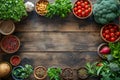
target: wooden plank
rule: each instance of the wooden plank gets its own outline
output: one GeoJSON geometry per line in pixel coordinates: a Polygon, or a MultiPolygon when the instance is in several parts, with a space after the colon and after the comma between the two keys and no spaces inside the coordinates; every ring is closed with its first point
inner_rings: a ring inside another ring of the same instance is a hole
{"type": "Polygon", "coordinates": [[[21,41],[21,44],[20,51],[95,51],[97,50],[97,46],[103,41],[100,36],[99,33],[93,32],[82,32],[76,33],[68,32],[70,33],[66,32],[68,33],[60,32],[32,32],[34,33],[28,32],[18,32],[14,34],[19,37],[21,41]]]}
{"type": "MultiPolygon", "coordinates": [[[[40,65],[42,65],[46,67],[57,66],[62,67],[60,68],[70,67],[74,69],[76,69],[80,67],[85,66],[85,65],[87,62],[91,62],[100,61],[100,60],[99,56],[98,56],[96,51],[86,52],[88,51],[83,51],[81,52],[18,52],[14,54],[13,55],[15,55],[16,54],[21,56],[22,60],[21,66],[22,65],[26,64],[30,64],[34,66],[34,67],[40,65]]],[[[4,54],[2,57],[2,59],[8,61],[12,55],[9,55],[4,54]]]]}
{"type": "Polygon", "coordinates": [[[37,15],[36,12],[31,12],[33,13],[30,13],[28,17],[24,20],[17,24],[16,25],[16,29],[17,33],[19,31],[87,31],[85,30],[90,31],[96,31],[100,30],[100,27],[94,22],[93,17],[87,18],[89,19],[81,20],[77,19],[73,14],[69,14],[71,15],[64,19],[54,18],[55,19],[50,19],[40,16],[37,15]]]}

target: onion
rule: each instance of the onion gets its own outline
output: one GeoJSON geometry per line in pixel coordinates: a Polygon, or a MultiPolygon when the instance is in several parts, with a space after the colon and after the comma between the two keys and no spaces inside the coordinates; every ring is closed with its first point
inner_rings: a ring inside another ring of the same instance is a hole
{"type": "Polygon", "coordinates": [[[110,48],[106,46],[104,47],[100,50],[101,55],[102,54],[109,54],[110,52],[110,48]]]}
{"type": "Polygon", "coordinates": [[[3,63],[0,63],[0,78],[3,77],[7,76],[10,72],[11,70],[11,66],[7,63],[5,62],[1,62],[3,63]]]}

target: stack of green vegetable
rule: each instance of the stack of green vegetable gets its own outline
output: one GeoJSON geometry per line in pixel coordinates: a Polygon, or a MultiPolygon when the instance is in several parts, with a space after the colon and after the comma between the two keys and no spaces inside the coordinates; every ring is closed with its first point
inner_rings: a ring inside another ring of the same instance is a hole
{"type": "Polygon", "coordinates": [[[5,20],[9,20],[20,21],[20,20],[22,17],[27,15],[26,10],[24,4],[24,0],[0,0],[0,19],[5,20]]]}
{"type": "Polygon", "coordinates": [[[93,8],[93,12],[94,18],[96,22],[102,24],[106,24],[112,21],[117,17],[120,15],[120,7],[119,0],[96,0],[98,1],[94,4],[93,8]]]}
{"type": "Polygon", "coordinates": [[[105,61],[104,62],[89,64],[91,63],[87,63],[86,67],[88,71],[88,75],[89,73],[91,76],[95,76],[98,77],[96,76],[101,77],[100,80],[120,80],[120,75],[119,77],[120,73],[120,66],[119,68],[118,64],[105,61]]]}
{"type": "Polygon", "coordinates": [[[72,6],[71,1],[69,0],[55,0],[55,2],[53,3],[49,3],[47,8],[48,12],[46,15],[46,17],[52,18],[54,16],[60,16],[62,18],[66,17],[68,14],[69,13],[71,12],[72,6]]]}

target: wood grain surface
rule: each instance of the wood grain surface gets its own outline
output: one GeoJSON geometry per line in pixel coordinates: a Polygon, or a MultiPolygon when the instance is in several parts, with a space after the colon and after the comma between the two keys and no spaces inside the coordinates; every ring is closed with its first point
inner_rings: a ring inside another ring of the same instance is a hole
{"type": "MultiPolygon", "coordinates": [[[[30,64],[34,66],[35,67],[39,65],[42,65],[46,67],[57,66],[61,67],[62,68],[70,67],[74,69],[78,69],[79,67],[86,66],[84,65],[88,62],[92,62],[101,61],[101,60],[97,54],[97,48],[100,43],[105,42],[101,39],[100,34],[100,30],[102,26],[95,23],[94,18],[93,20],[93,15],[89,18],[84,20],[80,20],[75,17],[71,12],[68,17],[64,19],[56,18],[50,19],[43,17],[40,16],[34,11],[30,13],[28,13],[28,16],[20,22],[19,23],[15,23],[16,27],[16,29],[14,35],[18,36],[21,42],[21,45],[19,51],[13,54],[9,54],[9,55],[3,52],[0,53],[0,60],[5,61],[9,61],[10,57],[13,55],[20,55],[20,56],[22,59],[21,65],[28,64],[30,64]]],[[[27,1],[31,1],[34,3],[38,0],[25,0],[25,2],[27,1]]],[[[33,76],[33,74],[30,79],[27,80],[35,80],[33,76]]],[[[98,80],[97,78],[93,79],[86,79],[89,80],[98,80]]],[[[76,78],[75,76],[74,80],[81,80],[76,78]]],[[[91,0],[93,3],[97,0],[91,0]]],[[[50,0],[48,1],[52,2],[55,0],[50,0]]],[[[73,4],[76,0],[72,0],[73,4]]]]}

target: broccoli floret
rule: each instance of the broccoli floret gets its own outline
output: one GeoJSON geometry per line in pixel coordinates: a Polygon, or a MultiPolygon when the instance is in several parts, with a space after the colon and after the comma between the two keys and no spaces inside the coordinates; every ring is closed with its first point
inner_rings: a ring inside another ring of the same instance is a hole
{"type": "Polygon", "coordinates": [[[93,5],[93,12],[94,18],[97,23],[104,24],[108,23],[112,21],[117,17],[120,15],[120,6],[119,8],[120,4],[116,2],[118,1],[116,0],[97,0],[96,4],[93,5]]]}

